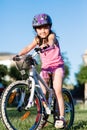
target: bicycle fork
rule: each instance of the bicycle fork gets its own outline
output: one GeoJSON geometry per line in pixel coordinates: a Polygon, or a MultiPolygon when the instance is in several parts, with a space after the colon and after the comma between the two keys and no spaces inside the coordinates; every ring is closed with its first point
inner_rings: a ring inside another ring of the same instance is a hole
{"type": "MultiPolygon", "coordinates": [[[[30,92],[31,90],[30,94],[27,105],[26,106],[24,109],[26,110],[29,109],[32,105],[33,107],[33,101],[35,88],[35,83],[33,78],[32,77],[31,75],[29,78],[29,79],[28,83],[29,81],[32,85],[31,88],[30,92]]],[[[23,105],[26,94],[25,91],[21,91],[21,95],[20,100],[18,104],[17,108],[20,112],[22,105],[23,105]]]]}
{"type": "Polygon", "coordinates": [[[26,105],[25,110],[29,109],[32,105],[33,106],[34,101],[33,103],[35,89],[35,82],[32,76],[29,77],[29,83],[30,81],[32,85],[31,88],[30,96],[29,97],[27,107],[26,105]]]}

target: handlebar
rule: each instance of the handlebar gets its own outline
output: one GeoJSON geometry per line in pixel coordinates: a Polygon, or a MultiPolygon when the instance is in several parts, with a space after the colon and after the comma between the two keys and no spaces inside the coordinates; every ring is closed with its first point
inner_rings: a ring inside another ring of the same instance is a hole
{"type": "Polygon", "coordinates": [[[30,55],[31,54],[21,56],[17,55],[11,59],[14,61],[21,61],[19,60],[24,59],[25,60],[28,56],[28,58],[32,58],[36,56],[38,53],[39,55],[40,50],[41,52],[40,48],[36,48],[33,50],[35,50],[34,54],[30,55]]]}
{"type": "Polygon", "coordinates": [[[13,61],[20,61],[22,59],[26,59],[26,57],[30,58],[34,58],[37,54],[42,53],[45,51],[47,51],[51,49],[55,48],[55,46],[51,46],[51,48],[48,44],[48,46],[46,46],[42,48],[39,47],[34,49],[34,51],[35,51],[33,55],[28,54],[30,55],[25,55],[21,56],[17,55],[14,57],[13,56],[13,61]]]}
{"type": "Polygon", "coordinates": [[[21,56],[17,55],[11,59],[14,61],[15,61],[16,65],[20,72],[21,69],[22,70],[28,69],[33,65],[34,66],[39,64],[37,62],[34,58],[37,54],[42,53],[45,51],[47,51],[53,48],[54,48],[54,46],[48,47],[48,46],[41,49],[42,48],[35,48],[34,50],[35,52],[31,55],[29,54],[21,56]]]}

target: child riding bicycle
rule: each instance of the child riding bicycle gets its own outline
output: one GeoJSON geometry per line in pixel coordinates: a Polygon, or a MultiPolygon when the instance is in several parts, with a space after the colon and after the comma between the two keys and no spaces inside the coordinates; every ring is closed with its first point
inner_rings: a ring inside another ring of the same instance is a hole
{"type": "MultiPolygon", "coordinates": [[[[60,113],[59,118],[58,117],[55,121],[55,127],[58,128],[63,128],[65,127],[64,110],[64,102],[62,92],[62,86],[64,74],[64,62],[62,58],[60,48],[59,43],[56,37],[56,35],[51,29],[52,25],[52,21],[50,16],[47,14],[37,14],[39,15],[35,15],[32,22],[33,29],[35,30],[36,34],[35,38],[33,39],[32,43],[25,47],[18,55],[22,56],[23,55],[27,54],[29,52],[37,46],[39,46],[40,47],[42,51],[40,52],[41,64],[41,70],[40,74],[41,76],[48,85],[49,79],[50,78],[48,73],[50,72],[52,73],[53,85],[54,92],[55,92],[58,105],[59,115],[60,113]]],[[[42,84],[40,82],[41,87],[43,91],[44,95],[46,95],[46,90],[42,84]]]]}

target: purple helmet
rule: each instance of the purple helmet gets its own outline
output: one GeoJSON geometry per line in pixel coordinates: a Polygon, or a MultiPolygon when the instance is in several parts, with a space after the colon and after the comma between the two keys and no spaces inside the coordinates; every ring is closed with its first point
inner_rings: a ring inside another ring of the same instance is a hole
{"type": "Polygon", "coordinates": [[[46,25],[50,25],[51,26],[52,25],[52,21],[49,15],[45,14],[39,14],[35,16],[34,17],[32,23],[33,28],[35,28],[39,26],[46,25]]]}

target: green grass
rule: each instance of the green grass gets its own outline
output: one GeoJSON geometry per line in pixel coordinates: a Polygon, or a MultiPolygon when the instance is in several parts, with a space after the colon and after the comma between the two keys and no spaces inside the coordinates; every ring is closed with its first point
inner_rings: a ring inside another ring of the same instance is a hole
{"type": "MultiPolygon", "coordinates": [[[[75,119],[74,119],[74,123],[72,127],[70,130],[87,130],[87,108],[86,109],[84,109],[84,106],[81,105],[77,105],[75,106],[75,119]]],[[[43,130],[49,130],[50,129],[50,130],[55,130],[55,128],[51,124],[48,123],[47,126],[44,127],[43,130]]],[[[0,130],[6,130],[6,129],[0,119],[0,130]]],[[[26,124],[24,124],[26,126],[26,124]]],[[[22,130],[22,127],[21,130],[22,130]]],[[[33,119],[32,119],[33,120],[33,119]]],[[[20,126],[21,127],[21,126],[20,126]]],[[[26,128],[26,127],[25,127],[26,128]]],[[[25,130],[26,130],[26,129],[25,130]]]]}

